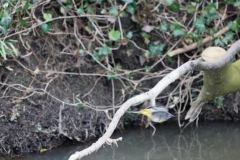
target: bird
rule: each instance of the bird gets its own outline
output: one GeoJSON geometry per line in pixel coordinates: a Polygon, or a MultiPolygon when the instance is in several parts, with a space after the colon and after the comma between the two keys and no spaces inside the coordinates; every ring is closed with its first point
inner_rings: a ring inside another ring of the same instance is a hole
{"type": "Polygon", "coordinates": [[[142,114],[146,116],[152,121],[157,123],[161,123],[166,121],[171,118],[175,116],[170,113],[169,113],[167,108],[163,107],[151,107],[151,106],[144,109],[139,110],[141,111],[127,111],[127,113],[133,113],[142,114]]]}

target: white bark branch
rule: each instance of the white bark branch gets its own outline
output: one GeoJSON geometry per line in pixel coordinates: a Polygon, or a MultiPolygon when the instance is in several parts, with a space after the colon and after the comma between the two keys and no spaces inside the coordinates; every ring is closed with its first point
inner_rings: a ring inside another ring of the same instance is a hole
{"type": "Polygon", "coordinates": [[[155,107],[155,100],[158,95],[170,84],[176,80],[181,76],[190,71],[196,70],[208,70],[217,69],[222,67],[227,63],[228,63],[233,56],[240,51],[240,40],[238,40],[228,49],[227,54],[224,54],[219,60],[211,62],[204,62],[197,60],[187,62],[175,70],[170,73],[166,76],[160,81],[149,91],[134,97],[126,101],[115,114],[106,132],[97,142],[92,144],[90,147],[85,149],[70,156],[69,160],[77,160],[92,153],[93,152],[98,150],[102,145],[106,143],[109,144],[113,144],[109,142],[114,142],[116,143],[117,141],[123,139],[120,137],[119,139],[115,140],[111,140],[110,137],[115,129],[120,119],[128,108],[137,104],[139,104],[147,100],[151,100],[151,105],[155,107]]]}
{"type": "Polygon", "coordinates": [[[134,97],[126,101],[115,114],[105,134],[100,138],[99,138],[97,142],[92,144],[90,147],[85,149],[70,156],[69,160],[77,160],[92,153],[92,152],[96,151],[104,144],[109,142],[110,137],[115,129],[120,119],[123,115],[127,109],[134,105],[141,103],[147,100],[151,100],[151,105],[155,106],[155,100],[158,95],[170,84],[186,73],[193,70],[199,61],[195,60],[193,61],[189,61],[170,73],[157,83],[155,87],[154,87],[149,91],[134,97]]]}

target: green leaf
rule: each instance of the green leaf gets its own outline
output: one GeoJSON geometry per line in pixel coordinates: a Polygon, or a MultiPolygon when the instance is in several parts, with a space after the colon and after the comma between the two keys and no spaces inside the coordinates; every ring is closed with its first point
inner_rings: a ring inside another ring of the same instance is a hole
{"type": "Polygon", "coordinates": [[[101,47],[98,52],[99,55],[105,55],[113,53],[112,52],[111,48],[109,48],[109,47],[105,45],[106,46],[101,47]]]}
{"type": "Polygon", "coordinates": [[[40,123],[38,122],[36,126],[37,130],[38,131],[42,131],[42,127],[40,123]]]}
{"type": "Polygon", "coordinates": [[[60,11],[63,15],[66,14],[66,10],[62,7],[60,7],[60,11]]]}
{"type": "Polygon", "coordinates": [[[101,4],[106,1],[104,0],[94,0],[92,1],[100,4],[101,4]]]}
{"type": "Polygon", "coordinates": [[[78,8],[76,12],[78,15],[85,14],[83,6],[80,6],[80,8],[78,8]]]}
{"type": "Polygon", "coordinates": [[[211,14],[208,14],[206,21],[206,24],[209,25],[214,19],[218,18],[217,14],[215,13],[211,14]]]}
{"type": "Polygon", "coordinates": [[[236,22],[239,26],[240,24],[240,18],[238,17],[237,16],[236,22]]]}
{"type": "Polygon", "coordinates": [[[238,1],[234,3],[234,5],[235,7],[239,7],[240,5],[240,1],[238,1]]]}
{"type": "Polygon", "coordinates": [[[133,37],[133,33],[130,31],[129,31],[126,36],[129,40],[130,39],[133,37]]]}
{"type": "Polygon", "coordinates": [[[230,30],[237,32],[239,28],[239,25],[235,22],[231,22],[227,25],[232,29],[230,30]]]}
{"type": "Polygon", "coordinates": [[[193,32],[191,35],[194,40],[198,40],[199,39],[199,35],[193,32]]]}
{"type": "Polygon", "coordinates": [[[111,30],[108,34],[110,40],[114,41],[118,41],[120,38],[120,33],[117,29],[117,31],[113,30],[111,30]]]}
{"type": "Polygon", "coordinates": [[[88,6],[87,9],[87,13],[90,14],[95,14],[95,8],[92,6],[88,6]]]}
{"type": "Polygon", "coordinates": [[[172,57],[171,58],[168,54],[165,58],[166,60],[172,64],[175,64],[175,62],[172,57]]]}
{"type": "Polygon", "coordinates": [[[128,3],[133,3],[133,0],[121,0],[124,2],[130,4],[128,3]]]}
{"type": "Polygon", "coordinates": [[[111,72],[109,72],[107,76],[108,81],[109,80],[116,79],[117,77],[115,73],[111,72]]]}
{"type": "Polygon", "coordinates": [[[180,7],[179,3],[174,2],[172,5],[168,6],[169,9],[175,12],[179,12],[180,11],[180,7]]]}
{"type": "Polygon", "coordinates": [[[175,37],[182,36],[186,33],[181,29],[177,29],[172,32],[172,33],[175,37]]]}
{"type": "Polygon", "coordinates": [[[153,67],[151,66],[147,66],[147,65],[144,67],[146,71],[150,71],[153,67]]]}
{"type": "Polygon", "coordinates": [[[232,4],[234,1],[235,0],[226,0],[226,4],[232,4]]]}
{"type": "Polygon", "coordinates": [[[1,45],[0,52],[1,56],[5,59],[3,60],[7,60],[6,55],[6,50],[5,49],[7,48],[6,44],[2,41],[0,41],[1,45]]]}
{"type": "Polygon", "coordinates": [[[198,39],[197,42],[198,47],[199,46],[202,45],[203,39],[198,39]]]}
{"type": "Polygon", "coordinates": [[[7,41],[6,44],[8,44],[11,48],[14,54],[13,55],[11,51],[9,52],[14,59],[15,56],[18,56],[18,52],[17,49],[15,47],[12,43],[11,41],[7,41]],[[14,55],[15,54],[15,55],[14,55]]]}
{"type": "Polygon", "coordinates": [[[46,34],[51,28],[52,27],[48,24],[44,23],[41,25],[41,28],[44,34],[46,34]]]}
{"type": "Polygon", "coordinates": [[[229,41],[233,40],[234,34],[234,33],[230,31],[226,33],[225,32],[225,36],[223,40],[222,41],[226,44],[228,44],[229,41]]]}
{"type": "Polygon", "coordinates": [[[98,52],[94,52],[92,55],[94,56],[91,58],[91,62],[95,62],[96,60],[100,62],[104,60],[105,60],[105,56],[101,55],[100,56],[98,52]],[[93,59],[93,57],[94,57],[94,58],[93,59]]]}
{"type": "Polygon", "coordinates": [[[81,105],[80,103],[75,106],[79,109],[85,109],[86,108],[82,103],[81,105]]]}
{"type": "Polygon", "coordinates": [[[3,17],[1,19],[0,24],[1,26],[5,26],[6,29],[9,27],[12,21],[12,19],[9,14],[5,12],[3,15],[3,17]]]}
{"type": "Polygon", "coordinates": [[[111,14],[115,16],[118,16],[118,11],[117,7],[112,7],[109,12],[111,14]]]}
{"type": "Polygon", "coordinates": [[[80,55],[83,56],[85,55],[85,50],[84,49],[80,49],[79,52],[80,55]]]}
{"type": "Polygon", "coordinates": [[[150,53],[150,57],[154,57],[158,55],[162,55],[164,47],[164,45],[163,44],[157,45],[156,45],[152,43],[151,42],[148,46],[148,49],[150,53]]]}
{"type": "Polygon", "coordinates": [[[208,13],[212,14],[216,13],[217,9],[216,11],[216,4],[214,3],[209,3],[205,8],[208,13]]]}
{"type": "Polygon", "coordinates": [[[220,38],[218,38],[214,40],[214,45],[224,47],[224,44],[220,38]]]}
{"type": "Polygon", "coordinates": [[[21,26],[26,26],[27,25],[27,21],[23,20],[24,19],[19,19],[19,24],[20,22],[21,26]]]}
{"type": "Polygon", "coordinates": [[[216,29],[210,29],[209,32],[211,36],[215,36],[213,35],[217,32],[216,29]]]}
{"type": "Polygon", "coordinates": [[[204,23],[204,19],[205,18],[201,17],[199,18],[194,22],[194,26],[198,31],[200,33],[204,33],[206,30],[204,23]]]}
{"type": "Polygon", "coordinates": [[[159,31],[166,32],[168,31],[168,25],[165,21],[162,23],[163,24],[159,26],[159,31]]]}
{"type": "Polygon", "coordinates": [[[47,21],[52,19],[52,15],[47,13],[43,13],[43,17],[45,21],[47,21]]]}
{"type": "Polygon", "coordinates": [[[119,63],[117,63],[115,67],[117,69],[121,69],[122,67],[123,66],[119,63]]]}
{"type": "Polygon", "coordinates": [[[170,25],[170,28],[172,31],[178,29],[182,29],[182,27],[178,24],[174,24],[174,23],[170,25]]]}
{"type": "Polygon", "coordinates": [[[88,25],[89,30],[93,31],[93,26],[91,22],[89,22],[88,25]]]}
{"type": "Polygon", "coordinates": [[[102,14],[106,14],[106,10],[104,9],[103,9],[99,12],[102,14]]]}
{"type": "Polygon", "coordinates": [[[190,14],[192,14],[196,12],[196,7],[192,6],[191,4],[187,4],[186,7],[187,12],[190,14]]]}
{"type": "Polygon", "coordinates": [[[129,4],[128,4],[126,9],[128,13],[129,12],[131,14],[135,13],[134,12],[137,8],[137,4],[135,3],[131,3],[129,4]]]}
{"type": "Polygon", "coordinates": [[[175,0],[165,0],[168,6],[172,5],[174,1],[175,0]]]}

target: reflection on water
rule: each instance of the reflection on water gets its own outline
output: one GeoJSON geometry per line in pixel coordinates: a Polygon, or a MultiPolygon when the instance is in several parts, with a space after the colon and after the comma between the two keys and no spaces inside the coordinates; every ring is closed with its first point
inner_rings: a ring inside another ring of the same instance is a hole
{"type": "MultiPolygon", "coordinates": [[[[138,128],[128,129],[128,132],[123,134],[115,134],[113,138],[123,137],[123,141],[118,143],[118,148],[106,145],[93,154],[82,159],[85,160],[160,160],[158,159],[165,160],[240,160],[240,129],[239,123],[199,123],[198,128],[194,127],[190,127],[186,128],[183,134],[179,134],[178,124],[165,123],[165,124],[156,126],[157,130],[153,138],[151,136],[151,129],[142,129],[138,128]]],[[[25,155],[23,160],[67,160],[71,154],[75,153],[75,151],[79,151],[89,146],[89,145],[79,146],[72,146],[70,147],[52,150],[41,154],[25,155]]]]}

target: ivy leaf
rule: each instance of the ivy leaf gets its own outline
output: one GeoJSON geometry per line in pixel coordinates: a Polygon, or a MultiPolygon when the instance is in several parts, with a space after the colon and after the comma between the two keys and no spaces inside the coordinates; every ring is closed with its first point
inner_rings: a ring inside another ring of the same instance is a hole
{"type": "Polygon", "coordinates": [[[200,33],[204,33],[206,30],[206,28],[204,24],[204,19],[205,18],[201,17],[199,18],[194,22],[194,26],[198,31],[200,33]]]}
{"type": "Polygon", "coordinates": [[[169,9],[175,12],[179,12],[180,11],[180,7],[179,3],[174,2],[172,5],[168,6],[169,9]]]}
{"type": "Polygon", "coordinates": [[[168,5],[169,6],[173,4],[174,0],[165,0],[168,5]]]}
{"type": "Polygon", "coordinates": [[[231,22],[227,25],[232,29],[230,30],[237,32],[238,31],[238,27],[239,25],[235,22],[231,22]]]}
{"type": "Polygon", "coordinates": [[[211,36],[215,36],[213,35],[217,32],[216,29],[210,29],[209,32],[211,36]]]}
{"type": "MultiPolygon", "coordinates": [[[[8,28],[12,21],[12,20],[11,16],[7,13],[4,13],[2,18],[0,17],[1,18],[0,25],[2,26],[6,26],[4,27],[8,28]]],[[[2,16],[2,15],[1,14],[1,16],[2,16]]]]}
{"type": "Polygon", "coordinates": [[[87,13],[90,14],[95,14],[95,8],[91,6],[88,6],[87,9],[87,13]]]}
{"type": "Polygon", "coordinates": [[[120,33],[117,29],[117,31],[113,30],[111,30],[108,34],[110,40],[115,41],[119,40],[120,38],[120,33]]]}
{"type": "Polygon", "coordinates": [[[171,23],[170,28],[172,31],[178,29],[182,29],[182,27],[178,24],[172,24],[171,23]]]}
{"type": "Polygon", "coordinates": [[[227,32],[225,35],[224,39],[222,41],[226,44],[228,44],[229,41],[233,40],[234,34],[234,33],[230,31],[231,32],[227,32]]]}
{"type": "Polygon", "coordinates": [[[76,12],[78,15],[85,14],[83,6],[80,6],[80,8],[78,8],[76,12]]]}
{"type": "Polygon", "coordinates": [[[135,3],[129,3],[127,6],[127,10],[126,8],[127,12],[129,12],[131,14],[135,13],[134,12],[137,8],[137,4],[135,3]]]}
{"type": "Polygon", "coordinates": [[[131,39],[133,37],[133,33],[131,31],[127,33],[126,37],[129,39],[131,39]]]}
{"type": "Polygon", "coordinates": [[[133,3],[133,0],[121,0],[124,2],[130,4],[128,3],[133,3]]]}
{"type": "Polygon", "coordinates": [[[91,58],[91,62],[95,62],[97,60],[98,61],[100,62],[104,60],[105,58],[105,56],[101,55],[100,56],[98,52],[94,52],[92,55],[94,56],[91,58]],[[94,58],[93,59],[93,57],[94,57],[94,58]],[[95,59],[96,59],[96,60],[95,60],[95,59]]]}
{"type": "Polygon", "coordinates": [[[212,14],[216,13],[217,9],[216,11],[216,4],[215,3],[211,3],[209,4],[204,8],[206,9],[208,13],[212,14]]]}
{"type": "Polygon", "coordinates": [[[196,12],[196,8],[190,4],[187,4],[186,7],[187,12],[190,14],[195,13],[196,12]]]}
{"type": "Polygon", "coordinates": [[[162,23],[163,24],[159,26],[159,31],[166,32],[168,31],[168,25],[165,21],[162,23]]]}
{"type": "Polygon", "coordinates": [[[43,13],[43,17],[45,21],[47,21],[52,19],[52,15],[47,13],[43,13]]]}
{"type": "Polygon", "coordinates": [[[214,40],[214,44],[217,46],[225,47],[224,46],[224,44],[220,38],[218,38],[214,40]]]}
{"type": "Polygon", "coordinates": [[[109,47],[105,45],[106,46],[101,47],[98,52],[99,55],[105,55],[113,53],[112,52],[111,48],[109,48],[109,47]]]}
{"type": "Polygon", "coordinates": [[[194,40],[198,40],[199,39],[199,35],[193,32],[191,35],[194,40]]]}
{"type": "Polygon", "coordinates": [[[172,57],[171,58],[168,54],[165,58],[166,58],[166,60],[172,64],[175,64],[175,62],[172,57]]]}
{"type": "Polygon", "coordinates": [[[24,19],[19,19],[19,24],[20,22],[21,26],[23,26],[27,25],[27,21],[23,20],[24,19]]]}
{"type": "Polygon", "coordinates": [[[218,17],[216,14],[217,13],[212,13],[214,14],[208,14],[206,21],[206,24],[209,25],[212,21],[218,17]]]}
{"type": "Polygon", "coordinates": [[[240,1],[238,1],[234,3],[234,5],[235,7],[239,7],[240,5],[240,1]]]}
{"type": "Polygon", "coordinates": [[[117,7],[112,7],[109,12],[111,14],[115,16],[118,16],[118,11],[117,7]]]}
{"type": "Polygon", "coordinates": [[[230,4],[234,2],[234,0],[226,0],[226,4],[230,4]]]}
{"type": "Polygon", "coordinates": [[[177,29],[172,32],[172,33],[175,37],[182,36],[186,33],[181,29],[177,29]]]}
{"type": "Polygon", "coordinates": [[[111,72],[109,72],[107,76],[108,81],[109,80],[116,79],[117,77],[115,73],[111,72]]]}
{"type": "Polygon", "coordinates": [[[164,45],[163,44],[157,45],[156,45],[152,43],[150,45],[149,43],[148,49],[150,53],[150,57],[154,57],[158,55],[162,55],[163,49],[164,49],[164,45]]]}
{"type": "Polygon", "coordinates": [[[83,56],[85,55],[85,50],[84,49],[80,49],[79,52],[80,55],[83,56]]]}
{"type": "Polygon", "coordinates": [[[52,27],[48,24],[44,23],[41,25],[41,28],[44,34],[46,34],[51,28],[52,27]]]}

